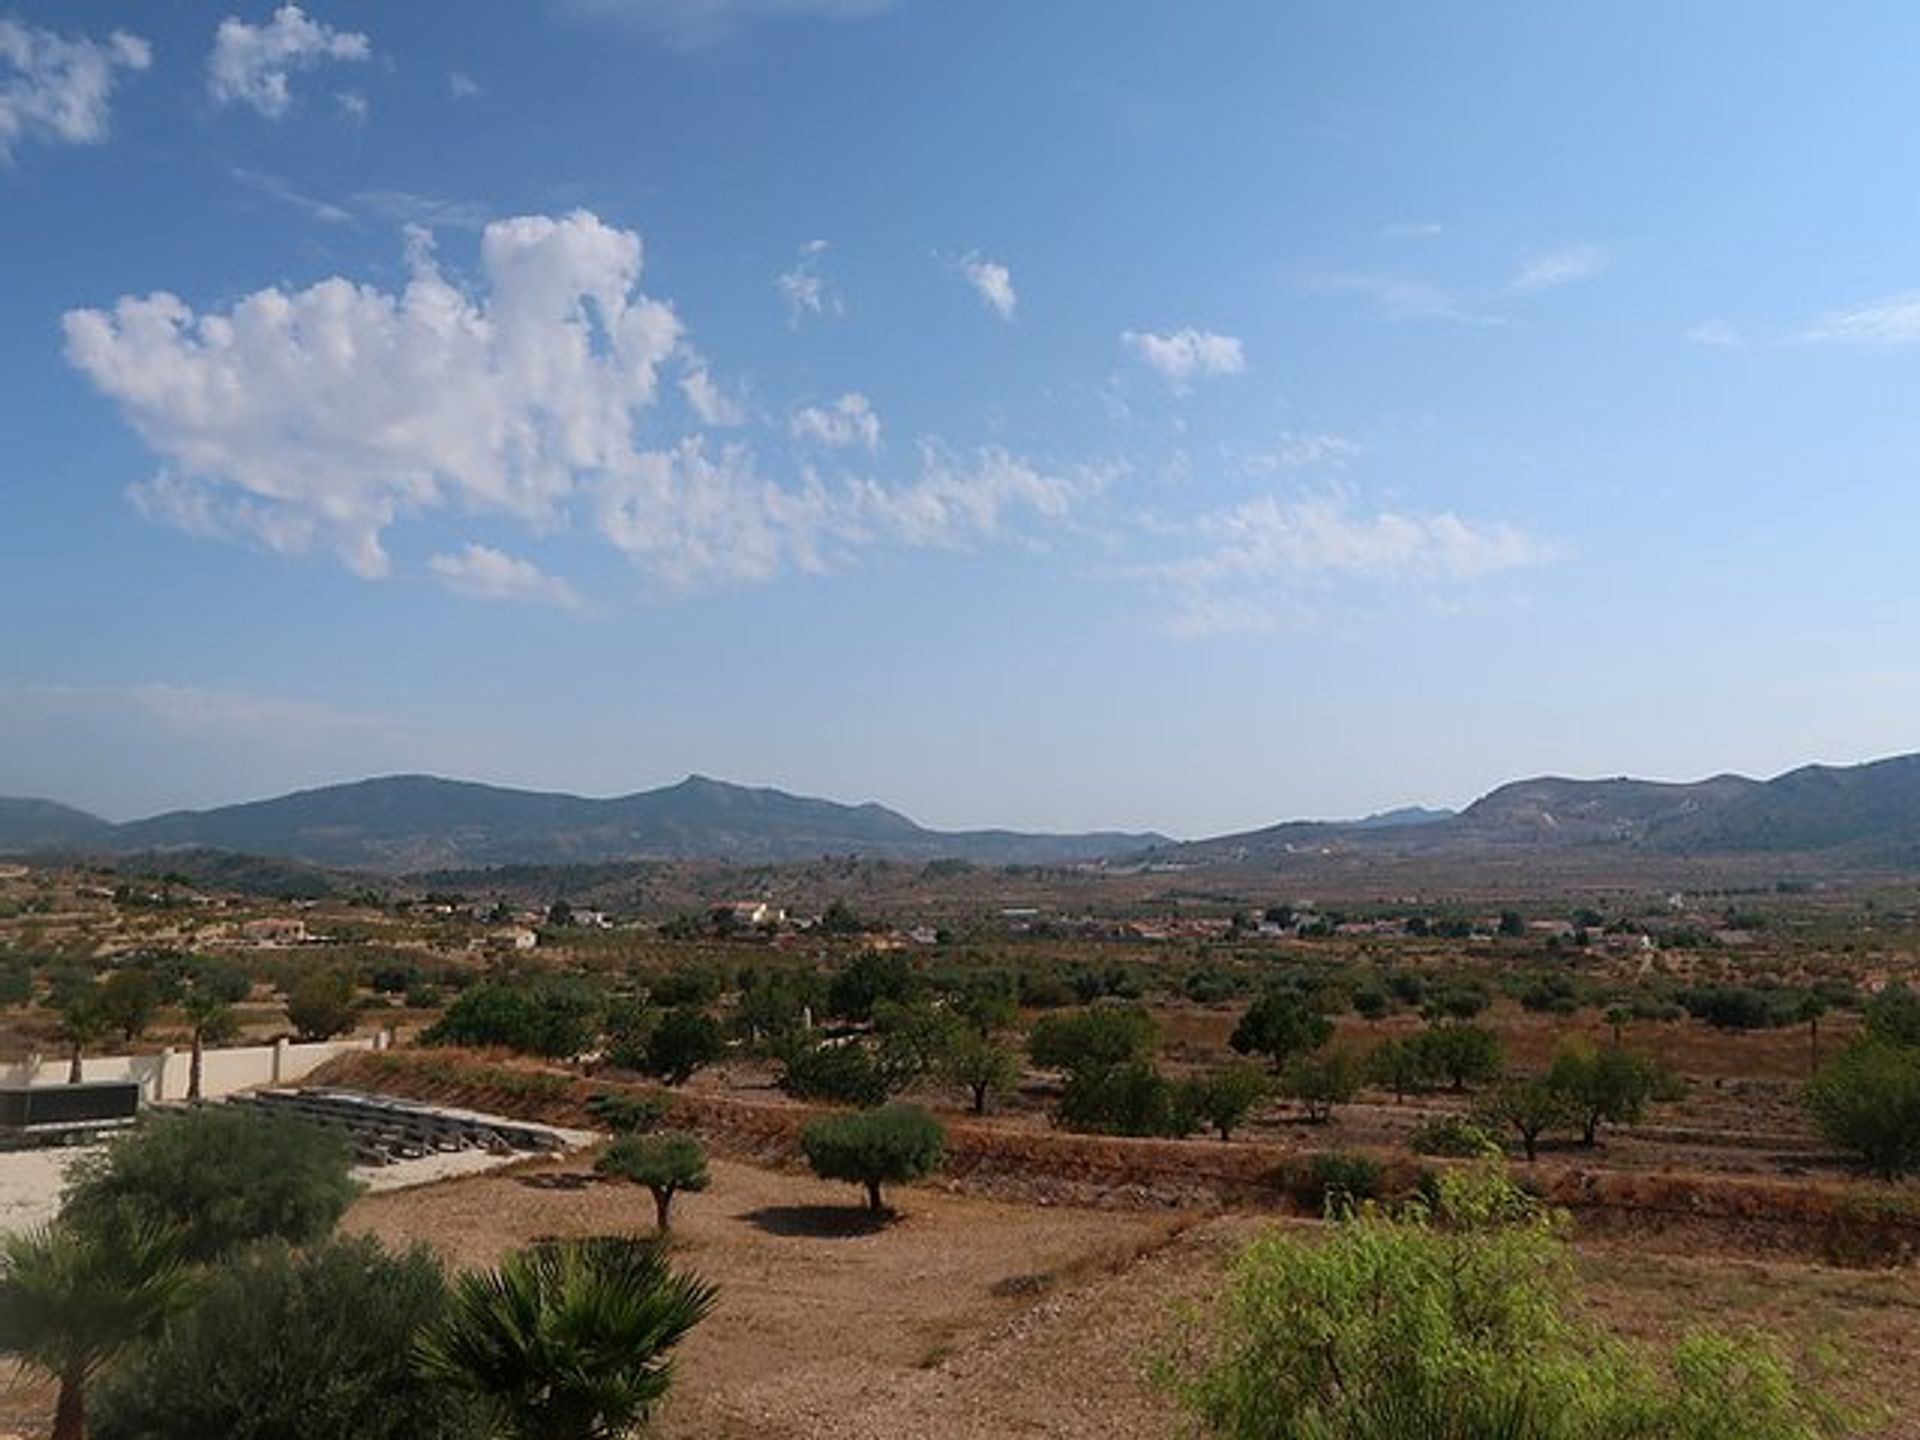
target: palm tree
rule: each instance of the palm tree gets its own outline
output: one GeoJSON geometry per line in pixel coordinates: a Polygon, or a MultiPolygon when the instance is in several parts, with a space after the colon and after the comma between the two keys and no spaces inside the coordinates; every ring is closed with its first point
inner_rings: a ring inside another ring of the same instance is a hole
{"type": "Polygon", "coordinates": [[[497,1270],[468,1272],[457,1280],[448,1316],[419,1344],[418,1361],[427,1376],[492,1401],[502,1432],[513,1440],[614,1440],[634,1434],[669,1388],[672,1377],[670,1352],[712,1308],[716,1292],[696,1277],[670,1270],[660,1244],[635,1238],[600,1237],[547,1243],[508,1255],[497,1270]]]}
{"type": "Polygon", "coordinates": [[[68,1084],[82,1083],[84,1075],[84,1052],[87,1046],[100,1040],[110,1029],[110,1020],[93,992],[75,995],[62,1007],[59,1029],[60,1036],[69,1045],[69,1063],[68,1084]]]}
{"type": "Polygon", "coordinates": [[[181,1008],[191,1029],[191,1056],[187,1098],[192,1101],[201,1099],[205,1048],[208,1042],[217,1043],[231,1038],[239,1029],[234,1011],[221,995],[196,984],[182,999],[181,1008]]]}
{"type": "Polygon", "coordinates": [[[110,1235],[66,1222],[0,1239],[0,1351],[50,1375],[59,1383],[51,1440],[86,1440],[85,1391],[93,1377],[133,1343],[150,1335],[190,1298],[190,1278],[170,1231],[154,1227],[116,1227],[110,1235]]]}

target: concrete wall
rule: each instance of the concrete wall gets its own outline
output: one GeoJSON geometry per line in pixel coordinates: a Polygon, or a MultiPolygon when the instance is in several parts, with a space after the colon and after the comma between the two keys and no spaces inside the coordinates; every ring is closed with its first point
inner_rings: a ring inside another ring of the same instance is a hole
{"type": "MultiPolygon", "coordinates": [[[[336,1056],[357,1051],[385,1049],[391,1036],[384,1032],[376,1036],[305,1044],[282,1041],[269,1045],[206,1049],[203,1058],[202,1097],[212,1099],[252,1088],[297,1082],[336,1056]]],[[[156,1054],[129,1056],[87,1056],[83,1063],[83,1078],[88,1081],[135,1080],[141,1084],[145,1101],[185,1100],[190,1080],[191,1051],[171,1048],[156,1054]]],[[[66,1057],[40,1056],[0,1068],[0,1086],[66,1084],[70,1068],[66,1057]]]]}

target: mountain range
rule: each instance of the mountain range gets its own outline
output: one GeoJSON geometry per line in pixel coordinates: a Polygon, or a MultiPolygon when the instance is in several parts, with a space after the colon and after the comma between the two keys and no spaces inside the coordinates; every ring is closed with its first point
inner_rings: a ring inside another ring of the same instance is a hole
{"type": "Polygon", "coordinates": [[[675,858],[772,865],[841,854],[906,861],[953,859],[988,865],[1061,864],[1101,860],[1195,865],[1276,863],[1298,854],[1511,855],[1571,849],[1693,856],[1821,853],[1866,863],[1920,866],[1920,754],[1850,766],[1807,766],[1765,781],[1727,774],[1691,783],[1542,777],[1503,784],[1459,812],[1411,807],[1346,822],[1293,821],[1232,835],[1180,843],[1154,833],[1031,834],[1008,830],[937,831],[876,803],[852,805],[692,776],[674,785],[609,799],[521,790],[419,775],[381,777],[212,809],[177,811],[119,825],[49,800],[0,798],[0,853],[110,854],[195,849],[290,858],[321,866],[395,873],[519,864],[560,865],[675,858]]]}

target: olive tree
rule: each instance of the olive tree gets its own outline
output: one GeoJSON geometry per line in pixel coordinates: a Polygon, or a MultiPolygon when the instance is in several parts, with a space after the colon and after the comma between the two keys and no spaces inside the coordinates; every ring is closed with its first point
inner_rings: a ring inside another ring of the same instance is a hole
{"type": "Polygon", "coordinates": [[[1871,1171],[1889,1180],[1920,1170],[1920,1047],[1895,1044],[1869,1035],[1857,1041],[1828,1062],[1805,1088],[1804,1100],[1818,1128],[1829,1140],[1855,1153],[1871,1171]]]}
{"type": "Polygon", "coordinates": [[[881,1186],[915,1181],[937,1170],[945,1157],[945,1127],[934,1116],[918,1106],[895,1104],[868,1111],[820,1116],[806,1123],[801,1133],[801,1147],[813,1171],[823,1179],[848,1181],[865,1187],[869,1212],[885,1213],[881,1186]]]}
{"type": "Polygon", "coordinates": [[[679,1192],[704,1192],[710,1184],[706,1153],[697,1139],[690,1135],[673,1133],[653,1135],[624,1135],[614,1141],[595,1162],[596,1173],[648,1188],[655,1201],[657,1228],[661,1233],[668,1231],[672,1201],[679,1192]]]}

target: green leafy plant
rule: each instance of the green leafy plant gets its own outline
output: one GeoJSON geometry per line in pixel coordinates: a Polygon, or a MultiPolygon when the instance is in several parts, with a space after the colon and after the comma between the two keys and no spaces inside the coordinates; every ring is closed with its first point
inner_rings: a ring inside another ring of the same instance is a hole
{"type": "Polygon", "coordinates": [[[927,1111],[916,1106],[895,1104],[869,1111],[816,1117],[802,1128],[801,1147],[812,1169],[820,1178],[852,1182],[866,1189],[868,1211],[877,1214],[885,1213],[882,1186],[912,1182],[938,1170],[945,1156],[945,1127],[927,1111]]]}
{"type": "Polygon", "coordinates": [[[649,1189],[655,1202],[657,1230],[664,1233],[668,1230],[673,1199],[681,1192],[702,1192],[710,1186],[706,1152],[695,1137],[686,1134],[626,1135],[614,1140],[595,1162],[595,1172],[649,1189]]]}

